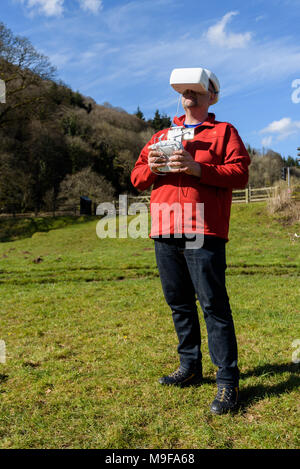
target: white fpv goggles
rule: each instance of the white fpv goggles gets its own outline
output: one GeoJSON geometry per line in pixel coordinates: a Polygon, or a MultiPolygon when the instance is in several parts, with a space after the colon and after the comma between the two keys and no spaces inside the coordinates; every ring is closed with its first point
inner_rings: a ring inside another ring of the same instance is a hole
{"type": "Polygon", "coordinates": [[[204,68],[181,68],[172,70],[170,77],[170,84],[178,93],[182,94],[185,90],[189,89],[198,92],[203,93],[208,91],[209,85],[209,81],[211,81],[214,87],[215,93],[215,98],[212,104],[215,104],[218,100],[220,88],[220,84],[215,74],[209,70],[204,68]]]}

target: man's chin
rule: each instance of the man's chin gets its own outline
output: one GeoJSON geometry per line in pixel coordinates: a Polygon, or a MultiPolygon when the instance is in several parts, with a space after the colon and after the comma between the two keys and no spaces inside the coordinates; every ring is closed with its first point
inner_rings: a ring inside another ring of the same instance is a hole
{"type": "Polygon", "coordinates": [[[192,107],[196,106],[197,103],[196,100],[190,99],[186,99],[184,103],[185,107],[192,107]]]}
{"type": "Polygon", "coordinates": [[[188,103],[190,104],[186,104],[184,107],[184,109],[188,109],[196,107],[196,103],[188,103]]]}

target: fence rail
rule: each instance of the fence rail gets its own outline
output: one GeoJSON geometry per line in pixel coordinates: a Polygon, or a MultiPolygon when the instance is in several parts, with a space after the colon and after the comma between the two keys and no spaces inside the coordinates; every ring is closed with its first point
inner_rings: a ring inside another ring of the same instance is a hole
{"type": "Polygon", "coordinates": [[[274,187],[252,188],[250,187],[245,189],[239,190],[234,190],[232,194],[232,201],[236,203],[238,202],[242,203],[246,203],[262,201],[267,200],[275,195],[276,189],[275,185],[274,187]]]}
{"type": "MultiPolygon", "coordinates": [[[[271,197],[275,195],[276,190],[276,186],[271,187],[255,188],[248,188],[244,189],[234,190],[232,194],[232,201],[235,203],[247,203],[267,200],[271,197]]],[[[138,196],[134,197],[132,196],[128,196],[128,203],[138,202],[142,203],[149,204],[150,200],[150,195],[145,195],[143,196],[138,196]]]]}
{"type": "Polygon", "coordinates": [[[47,217],[51,217],[56,216],[54,217],[65,216],[78,216],[80,215],[80,211],[79,204],[78,206],[70,207],[65,207],[67,208],[62,207],[59,209],[53,212],[54,211],[42,211],[37,213],[33,212],[13,213],[7,213],[3,212],[2,214],[0,211],[0,221],[1,223],[1,219],[10,218],[26,218],[47,217]]]}
{"type": "MultiPolygon", "coordinates": [[[[232,199],[233,203],[248,203],[264,201],[276,195],[277,186],[271,186],[273,187],[251,188],[251,187],[244,189],[234,190],[232,194],[232,199]]],[[[76,216],[80,216],[80,205],[75,206],[69,206],[61,207],[53,213],[54,212],[40,212],[36,214],[32,212],[20,213],[0,213],[0,219],[15,217],[18,218],[49,217],[54,216],[65,216],[69,215],[76,216]]],[[[140,203],[149,206],[150,202],[150,194],[146,195],[137,196],[127,195],[127,202],[128,206],[133,203],[140,203]]],[[[117,214],[119,209],[119,201],[115,200],[113,202],[117,214]]],[[[294,199],[298,199],[298,193],[295,190],[291,196],[294,199]]],[[[93,206],[92,213],[96,213],[96,205],[94,202],[93,206]]]]}

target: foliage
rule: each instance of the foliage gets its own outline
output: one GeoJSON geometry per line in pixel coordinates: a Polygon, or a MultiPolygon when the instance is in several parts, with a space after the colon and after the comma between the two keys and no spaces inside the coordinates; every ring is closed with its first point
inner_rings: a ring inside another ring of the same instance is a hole
{"type": "MultiPolygon", "coordinates": [[[[137,193],[130,183],[130,174],[142,148],[155,132],[171,126],[170,117],[156,110],[153,118],[146,121],[143,113],[139,107],[134,115],[129,115],[126,111],[107,102],[100,106],[91,98],[74,91],[60,80],[55,80],[55,70],[46,57],[38,53],[27,39],[16,36],[2,23],[0,23],[0,78],[7,83],[7,103],[0,105],[0,212],[21,212],[34,210],[36,214],[46,208],[54,211],[58,209],[65,197],[59,197],[60,183],[69,175],[74,175],[89,167],[93,173],[103,176],[115,193],[137,193]]],[[[283,165],[291,166],[291,174],[300,178],[299,164],[290,157],[286,160],[271,150],[264,154],[248,145],[248,150],[252,160],[249,183],[253,187],[275,185],[280,178],[280,172],[283,165]]]]}
{"type": "Polygon", "coordinates": [[[92,171],[91,168],[85,168],[80,171],[71,175],[67,175],[60,185],[59,198],[67,205],[71,206],[78,205],[81,196],[86,196],[98,204],[99,203],[112,200],[114,193],[113,185],[107,181],[104,176],[98,174],[92,171]]]}
{"type": "Polygon", "coordinates": [[[55,211],[65,197],[57,197],[61,181],[68,175],[73,175],[87,168],[103,178],[110,184],[108,193],[124,191],[134,191],[130,182],[130,173],[142,147],[150,136],[147,132],[147,123],[108,103],[104,106],[97,105],[93,99],[73,91],[62,82],[49,80],[54,72],[46,57],[37,53],[27,40],[16,37],[1,22],[0,27],[0,73],[7,86],[7,103],[0,107],[0,136],[2,144],[0,151],[0,211],[19,212],[34,210],[36,213],[47,208],[55,211]]]}
{"type": "Polygon", "coordinates": [[[20,118],[20,110],[23,114],[22,117],[28,118],[27,110],[35,109],[43,103],[45,97],[42,89],[39,88],[41,81],[53,79],[55,75],[55,69],[50,63],[47,57],[37,52],[27,38],[16,36],[0,21],[0,78],[6,83],[6,104],[1,106],[0,117],[0,127],[5,127],[20,118]]]}
{"type": "Polygon", "coordinates": [[[135,114],[135,116],[144,121],[145,119],[143,112],[140,110],[139,105],[135,114]]]}
{"type": "Polygon", "coordinates": [[[291,177],[291,187],[289,188],[286,183],[287,182],[282,181],[277,185],[276,190],[274,196],[269,199],[267,205],[268,211],[273,215],[275,214],[278,219],[284,221],[284,223],[292,224],[296,222],[300,222],[300,181],[294,177],[291,177]]]}
{"type": "Polygon", "coordinates": [[[295,159],[290,156],[286,157],[288,158],[282,158],[283,162],[283,165],[287,167],[291,167],[300,168],[300,161],[295,159]]]}
{"type": "Polygon", "coordinates": [[[252,148],[248,144],[247,149],[251,158],[251,162],[249,174],[249,185],[252,187],[263,187],[275,185],[279,183],[281,175],[281,168],[285,166],[290,166],[295,178],[300,178],[300,170],[298,170],[298,162],[290,157],[286,161],[279,153],[269,150],[262,155],[259,151],[252,148]]]}
{"type": "Polygon", "coordinates": [[[165,114],[161,115],[158,109],[157,111],[156,109],[154,117],[155,118],[148,120],[148,122],[150,125],[155,131],[156,132],[163,129],[171,127],[171,121],[170,117],[165,114]]]}
{"type": "Polygon", "coordinates": [[[279,180],[282,164],[282,160],[280,155],[270,150],[266,154],[262,156],[257,153],[252,156],[249,183],[252,187],[259,187],[272,186],[275,182],[279,180]]]}

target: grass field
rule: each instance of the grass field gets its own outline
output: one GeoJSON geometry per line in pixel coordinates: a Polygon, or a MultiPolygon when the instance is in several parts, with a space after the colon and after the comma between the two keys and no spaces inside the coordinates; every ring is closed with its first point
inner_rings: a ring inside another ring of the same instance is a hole
{"type": "Polygon", "coordinates": [[[236,448],[299,448],[299,365],[294,363],[300,355],[292,345],[300,338],[299,309],[300,240],[293,233],[300,234],[300,226],[279,223],[267,214],[264,203],[233,206],[230,235],[227,251],[227,282],[239,346],[239,354],[241,407],[235,415],[213,416],[208,409],[215,394],[215,370],[208,355],[205,325],[200,309],[203,343],[204,384],[198,387],[178,389],[161,387],[157,381],[161,375],[174,370],[178,366],[177,343],[170,312],[164,301],[155,263],[153,243],[150,239],[97,239],[95,231],[96,219],[45,232],[36,232],[29,238],[0,243],[0,338],[6,342],[6,363],[0,365],[0,448],[153,448],[157,449],[236,448]]]}

